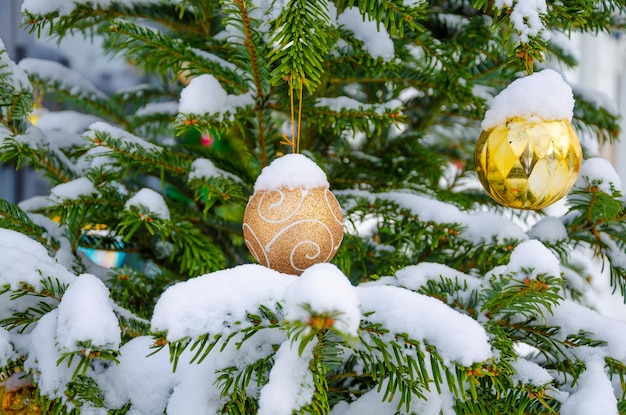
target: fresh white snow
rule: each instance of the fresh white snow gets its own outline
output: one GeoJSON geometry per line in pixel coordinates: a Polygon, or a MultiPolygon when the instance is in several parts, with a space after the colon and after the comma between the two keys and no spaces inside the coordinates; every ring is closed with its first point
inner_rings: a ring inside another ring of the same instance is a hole
{"type": "Polygon", "coordinates": [[[0,327],[0,367],[5,367],[10,360],[16,357],[15,352],[10,342],[9,332],[5,329],[0,327]]]}
{"type": "Polygon", "coordinates": [[[221,117],[228,113],[235,112],[237,108],[248,106],[253,104],[254,100],[251,93],[247,93],[239,95],[231,95],[226,92],[219,82],[213,75],[207,74],[203,74],[192,79],[188,85],[183,89],[181,93],[178,111],[185,114],[213,114],[221,117]]]}
{"type": "Polygon", "coordinates": [[[437,299],[423,295],[401,288],[390,286],[368,286],[356,288],[361,305],[363,314],[374,312],[365,318],[373,323],[379,323],[394,333],[404,333],[417,340],[423,339],[436,348],[446,362],[454,362],[466,366],[470,366],[474,363],[484,361],[492,356],[487,334],[483,328],[473,319],[452,309],[437,299]],[[416,319],[408,319],[407,316],[420,316],[416,319]]]}
{"type": "Polygon", "coordinates": [[[84,136],[92,139],[97,132],[108,134],[113,139],[120,140],[120,144],[123,149],[132,153],[140,151],[144,151],[154,153],[161,153],[162,148],[142,138],[136,136],[120,128],[111,125],[104,122],[99,121],[90,125],[88,131],[85,132],[84,136]]]}
{"type": "Polygon", "coordinates": [[[80,178],[64,183],[57,185],[50,190],[50,198],[53,203],[62,203],[68,200],[75,200],[81,197],[86,196],[100,195],[92,182],[87,177],[80,177],[80,178]]]}
{"type": "Polygon", "coordinates": [[[170,213],[166,203],[162,195],[151,189],[147,188],[143,188],[125,202],[125,209],[128,210],[132,207],[142,207],[148,210],[153,215],[158,218],[165,220],[170,220],[170,213]]]}
{"type": "Polygon", "coordinates": [[[586,415],[590,414],[599,415],[618,415],[617,406],[617,400],[614,394],[613,387],[605,372],[603,360],[597,359],[587,362],[587,368],[579,378],[577,388],[562,405],[560,415],[586,415]]]}
{"type": "MultiPolygon", "coordinates": [[[[0,51],[4,51],[0,55],[0,72],[7,74],[6,78],[2,79],[16,91],[24,90],[25,91],[32,92],[32,86],[25,71],[11,60],[6,50],[6,48],[1,38],[0,41],[0,51]]],[[[5,111],[4,106],[2,111],[5,111]]]]}
{"type": "Polygon", "coordinates": [[[308,404],[312,401],[315,388],[313,377],[308,365],[313,356],[313,350],[317,342],[316,338],[307,344],[301,355],[298,351],[299,342],[284,341],[275,355],[275,362],[269,374],[269,381],[261,390],[259,401],[258,415],[290,415],[296,410],[308,404]]]}
{"type": "Polygon", "coordinates": [[[30,285],[37,290],[41,288],[41,279],[50,277],[58,280],[63,284],[70,284],[76,276],[50,257],[46,248],[42,245],[27,236],[12,230],[0,228],[0,264],[0,287],[8,286],[15,290],[25,283],[30,285]]]}
{"type": "Polygon", "coordinates": [[[112,301],[109,297],[109,290],[99,278],[89,274],[83,274],[74,280],[65,292],[58,307],[58,319],[56,331],[56,345],[66,351],[79,351],[82,347],[77,343],[90,341],[95,347],[99,347],[118,350],[121,339],[121,332],[117,318],[113,311],[112,301]]]}
{"type": "Polygon", "coordinates": [[[172,389],[180,380],[180,374],[172,372],[172,367],[169,357],[169,351],[165,348],[150,356],[147,356],[154,352],[151,348],[154,343],[154,338],[147,336],[141,336],[131,340],[120,348],[119,364],[113,365],[106,371],[96,378],[104,394],[107,405],[114,408],[120,408],[129,401],[133,406],[129,414],[136,415],[150,415],[160,413],[165,409],[172,389]]]}
{"type": "Polygon", "coordinates": [[[556,243],[560,241],[565,241],[568,237],[567,230],[562,220],[559,218],[551,216],[546,216],[533,225],[531,229],[527,233],[529,237],[547,243],[556,243]]]}
{"type": "Polygon", "coordinates": [[[374,58],[380,58],[386,61],[391,61],[394,57],[394,45],[386,29],[382,24],[378,25],[376,22],[364,17],[356,6],[345,9],[342,13],[337,16],[337,22],[340,27],[352,32],[355,38],[363,42],[364,50],[374,58]]]}
{"type": "Polygon", "coordinates": [[[616,190],[621,191],[621,180],[615,169],[609,161],[600,157],[592,157],[584,161],[580,170],[578,178],[574,185],[574,189],[584,190],[588,187],[597,186],[599,190],[611,195],[611,183],[616,190]]]}
{"type": "Polygon", "coordinates": [[[224,177],[229,178],[236,181],[241,181],[240,178],[224,170],[217,168],[211,160],[204,158],[198,158],[193,161],[191,166],[191,170],[188,177],[189,180],[197,179],[206,180],[215,177],[224,177]]]}
{"type": "Polygon", "coordinates": [[[271,164],[263,168],[255,183],[254,192],[279,190],[283,188],[290,189],[303,188],[307,189],[318,188],[329,188],[329,184],[325,173],[316,163],[307,157],[301,154],[288,154],[274,160],[271,164]]]}
{"type": "Polygon", "coordinates": [[[399,208],[408,210],[422,221],[440,224],[456,224],[464,226],[459,236],[474,243],[490,243],[495,242],[502,243],[506,240],[524,240],[529,239],[520,226],[514,222],[492,212],[477,212],[469,213],[462,211],[454,205],[436,200],[421,194],[399,191],[394,191],[377,193],[360,190],[343,190],[333,192],[337,195],[347,195],[365,198],[372,203],[385,200],[397,204],[399,208]]]}
{"type": "Polygon", "coordinates": [[[106,94],[96,88],[95,85],[85,78],[79,73],[57,62],[43,59],[33,58],[24,58],[19,62],[19,66],[30,75],[35,75],[46,81],[56,83],[65,88],[73,95],[102,99],[107,99],[106,94]]]}
{"type": "Polygon", "coordinates": [[[535,278],[541,274],[552,276],[559,277],[561,272],[559,259],[553,253],[540,242],[536,240],[529,240],[523,242],[516,246],[511,254],[510,260],[507,266],[508,271],[518,273],[526,278],[535,278]],[[525,272],[523,269],[532,270],[530,273],[525,272]]]}
{"type": "Polygon", "coordinates": [[[552,69],[546,69],[521,78],[514,81],[495,97],[481,124],[483,130],[490,130],[498,126],[503,125],[511,118],[518,117],[532,121],[571,120],[573,116],[574,100],[571,88],[559,73],[552,69]]]}
{"type": "Polygon", "coordinates": [[[298,320],[307,323],[316,315],[331,315],[334,321],[333,327],[346,335],[356,336],[361,319],[360,306],[355,289],[344,274],[334,264],[320,263],[307,268],[300,277],[287,287],[285,295],[285,320],[290,321],[298,320]]]}
{"type": "Polygon", "coordinates": [[[518,360],[511,362],[511,365],[516,372],[512,377],[513,381],[525,385],[530,385],[540,387],[552,382],[553,378],[546,369],[535,363],[520,357],[518,360]]]}
{"type": "Polygon", "coordinates": [[[242,323],[237,328],[245,328],[247,310],[256,313],[259,305],[263,304],[267,306],[283,300],[285,287],[297,277],[277,272],[257,264],[247,264],[198,277],[174,285],[166,290],[161,296],[155,307],[151,322],[154,332],[166,331],[168,340],[175,341],[187,337],[196,338],[205,333],[217,334],[228,333],[235,329],[231,326],[237,322],[242,323]]]}

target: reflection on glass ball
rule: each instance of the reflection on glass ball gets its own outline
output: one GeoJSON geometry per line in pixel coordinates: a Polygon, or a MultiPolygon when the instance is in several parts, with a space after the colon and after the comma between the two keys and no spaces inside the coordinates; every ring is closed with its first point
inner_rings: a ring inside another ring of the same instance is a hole
{"type": "Polygon", "coordinates": [[[541,209],[557,201],[566,195],[575,183],[582,161],[582,153],[578,137],[570,123],[565,120],[544,121],[540,119],[532,120],[513,118],[505,124],[487,131],[483,131],[478,140],[475,151],[475,166],[478,177],[485,190],[501,205],[519,209],[541,209]]]}

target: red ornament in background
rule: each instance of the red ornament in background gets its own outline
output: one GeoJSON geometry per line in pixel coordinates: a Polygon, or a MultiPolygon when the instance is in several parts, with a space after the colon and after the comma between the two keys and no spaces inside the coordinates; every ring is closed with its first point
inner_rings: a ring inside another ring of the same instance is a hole
{"type": "Polygon", "coordinates": [[[214,136],[210,133],[205,133],[201,135],[200,144],[204,147],[212,147],[215,142],[215,140],[214,136]]]}

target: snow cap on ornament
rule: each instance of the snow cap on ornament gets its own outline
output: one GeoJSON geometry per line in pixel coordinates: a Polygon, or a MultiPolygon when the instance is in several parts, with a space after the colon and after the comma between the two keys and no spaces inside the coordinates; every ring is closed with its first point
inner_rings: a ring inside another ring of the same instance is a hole
{"type": "Polygon", "coordinates": [[[268,166],[262,170],[255,183],[254,192],[279,190],[283,188],[289,189],[304,188],[308,189],[315,188],[329,188],[329,183],[323,170],[313,161],[307,157],[301,154],[289,154],[276,159],[268,166]]]}
{"type": "Polygon", "coordinates": [[[318,165],[304,155],[298,154],[288,154],[277,159],[263,169],[254,185],[254,193],[249,200],[245,211],[243,225],[243,234],[248,249],[258,262],[265,266],[284,273],[298,275],[313,264],[331,261],[338,249],[343,237],[343,216],[338,202],[329,189],[329,184],[325,174],[318,165]]]}
{"type": "Polygon", "coordinates": [[[566,195],[576,181],[582,160],[582,152],[578,138],[571,124],[574,102],[571,88],[555,70],[547,69],[514,81],[495,98],[481,125],[483,129],[475,150],[475,167],[480,182],[491,197],[501,205],[519,209],[541,209],[557,201],[566,195]]]}
{"type": "Polygon", "coordinates": [[[574,100],[572,90],[559,73],[551,69],[546,69],[518,79],[510,84],[495,97],[490,107],[485,114],[481,126],[483,130],[489,130],[506,124],[508,120],[515,118],[522,118],[530,121],[571,120],[573,116],[574,100]]]}

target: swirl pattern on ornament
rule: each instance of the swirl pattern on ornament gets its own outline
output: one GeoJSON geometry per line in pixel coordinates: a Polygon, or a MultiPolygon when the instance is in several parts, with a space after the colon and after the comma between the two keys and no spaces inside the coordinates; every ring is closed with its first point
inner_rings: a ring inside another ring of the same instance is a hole
{"type": "MultiPolygon", "coordinates": [[[[343,228],[343,216],[340,209],[338,209],[338,204],[337,200],[334,195],[329,189],[325,189],[324,195],[327,206],[336,223],[343,228]]],[[[335,251],[338,250],[343,238],[343,232],[342,237],[338,240],[335,246],[335,251]]]]}
{"type": "Polygon", "coordinates": [[[261,199],[257,207],[259,217],[269,223],[281,223],[289,220],[298,213],[308,193],[309,193],[307,189],[296,189],[289,193],[290,195],[288,200],[285,193],[283,190],[267,191],[262,193],[260,197],[261,199]],[[292,192],[300,192],[300,197],[297,203],[293,203],[293,196],[291,196],[292,192]]]}
{"type": "Polygon", "coordinates": [[[289,259],[291,267],[299,271],[303,271],[311,265],[320,262],[326,262],[333,258],[335,244],[332,232],[326,224],[318,220],[303,219],[292,223],[285,227],[275,234],[265,246],[264,252],[271,252],[273,244],[284,241],[286,247],[291,247],[289,254],[289,259]]]}
{"type": "Polygon", "coordinates": [[[245,243],[250,252],[257,261],[257,262],[267,267],[270,261],[264,249],[261,242],[251,227],[247,223],[243,223],[243,230],[245,236],[245,243]],[[254,238],[251,242],[250,237],[254,238]],[[259,253],[263,255],[262,258],[259,253]]]}

